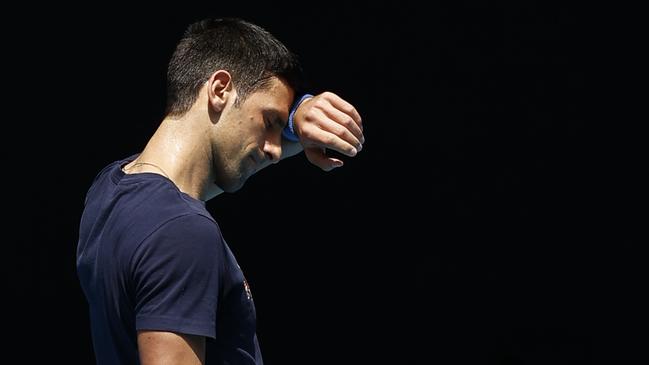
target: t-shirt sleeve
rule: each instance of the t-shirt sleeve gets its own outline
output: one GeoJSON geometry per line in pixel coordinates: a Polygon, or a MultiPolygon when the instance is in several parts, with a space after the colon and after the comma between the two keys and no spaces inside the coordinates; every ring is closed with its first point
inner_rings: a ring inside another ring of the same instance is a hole
{"type": "Polygon", "coordinates": [[[223,269],[223,243],[217,225],[205,217],[198,215],[188,215],[173,219],[159,228],[140,245],[133,256],[132,264],[135,298],[136,329],[168,331],[215,338],[216,332],[216,311],[223,269]]]}

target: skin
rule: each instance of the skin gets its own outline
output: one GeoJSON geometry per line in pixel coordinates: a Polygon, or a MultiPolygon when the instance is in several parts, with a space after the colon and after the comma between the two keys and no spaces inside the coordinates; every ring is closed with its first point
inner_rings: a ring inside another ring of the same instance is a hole
{"type": "MultiPolygon", "coordinates": [[[[281,133],[286,124],[291,105],[295,97],[294,92],[282,78],[272,77],[267,87],[249,94],[243,103],[236,105],[237,93],[230,74],[224,70],[214,72],[199,92],[197,100],[187,113],[179,117],[164,119],[137,159],[122,167],[126,174],[149,172],[166,176],[183,192],[196,199],[206,201],[224,192],[234,192],[240,189],[248,178],[261,169],[304,150],[306,156],[310,162],[326,171],[342,166],[343,161],[326,155],[326,150],[331,149],[353,158],[362,148],[363,138],[361,117],[353,106],[332,92],[325,92],[302,102],[294,115],[295,130],[300,139],[299,143],[283,140],[281,133]]],[[[203,364],[205,359],[205,337],[160,331],[138,331],[138,347],[142,364],[203,364]]]]}
{"type": "Polygon", "coordinates": [[[140,331],[137,338],[141,365],[174,365],[181,364],[185,365],[204,364],[205,360],[205,337],[160,331],[140,331]]]}

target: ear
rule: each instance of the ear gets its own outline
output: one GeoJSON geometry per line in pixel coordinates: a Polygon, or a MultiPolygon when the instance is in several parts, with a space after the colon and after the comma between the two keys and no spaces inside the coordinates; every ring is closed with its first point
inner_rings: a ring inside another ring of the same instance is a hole
{"type": "Polygon", "coordinates": [[[223,110],[229,98],[236,97],[233,88],[231,76],[226,70],[218,70],[211,75],[207,82],[207,86],[208,98],[210,105],[215,111],[220,112],[223,110]]]}

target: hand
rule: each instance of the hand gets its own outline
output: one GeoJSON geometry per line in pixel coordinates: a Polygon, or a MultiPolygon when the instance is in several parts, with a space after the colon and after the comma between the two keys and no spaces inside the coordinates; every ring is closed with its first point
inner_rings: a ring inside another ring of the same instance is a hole
{"type": "Polygon", "coordinates": [[[355,156],[361,150],[364,139],[361,117],[353,106],[332,92],[324,92],[302,102],[294,114],[294,127],[302,145],[305,153],[310,162],[324,170],[328,171],[343,165],[343,161],[326,155],[326,149],[331,149],[351,157],[355,156]]]}

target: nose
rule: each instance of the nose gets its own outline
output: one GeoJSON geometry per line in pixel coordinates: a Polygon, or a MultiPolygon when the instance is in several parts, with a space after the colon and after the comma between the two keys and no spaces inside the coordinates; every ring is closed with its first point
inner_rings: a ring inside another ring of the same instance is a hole
{"type": "Polygon", "coordinates": [[[276,141],[269,139],[265,141],[263,150],[265,154],[267,159],[273,163],[279,162],[281,157],[282,152],[281,143],[281,134],[278,140],[276,141]]]}

